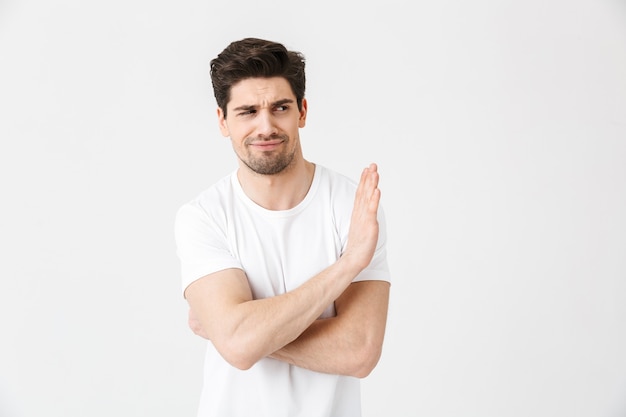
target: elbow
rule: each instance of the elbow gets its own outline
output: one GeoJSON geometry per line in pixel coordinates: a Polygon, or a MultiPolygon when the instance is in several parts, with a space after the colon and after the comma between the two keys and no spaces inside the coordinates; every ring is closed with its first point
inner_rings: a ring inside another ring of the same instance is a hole
{"type": "Polygon", "coordinates": [[[262,358],[253,352],[245,344],[239,343],[224,343],[219,346],[215,345],[216,348],[225,361],[229,363],[232,366],[240,370],[248,370],[262,358]]]}
{"type": "Polygon", "coordinates": [[[251,368],[256,362],[254,361],[250,361],[243,359],[227,359],[228,363],[232,366],[240,370],[245,371],[251,368]]]}
{"type": "Polygon", "coordinates": [[[382,353],[382,347],[378,344],[364,344],[355,349],[352,355],[352,361],[348,375],[358,378],[365,378],[373,371],[378,363],[382,353]]]}
{"type": "Polygon", "coordinates": [[[244,357],[232,355],[222,355],[225,360],[232,366],[240,370],[244,371],[249,369],[257,362],[244,357]]]}

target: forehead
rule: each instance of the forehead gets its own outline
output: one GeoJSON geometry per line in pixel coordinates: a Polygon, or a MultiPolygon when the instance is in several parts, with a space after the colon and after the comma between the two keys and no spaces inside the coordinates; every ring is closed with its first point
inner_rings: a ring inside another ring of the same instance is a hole
{"type": "Polygon", "coordinates": [[[279,100],[287,99],[291,99],[295,100],[295,96],[288,81],[282,77],[272,77],[270,78],[249,78],[238,82],[231,87],[230,96],[228,107],[249,106],[266,106],[279,100]]]}

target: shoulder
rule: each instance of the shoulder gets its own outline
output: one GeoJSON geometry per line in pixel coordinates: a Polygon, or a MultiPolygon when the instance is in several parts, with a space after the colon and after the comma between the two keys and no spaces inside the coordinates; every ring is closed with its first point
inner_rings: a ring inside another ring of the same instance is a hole
{"type": "Polygon", "coordinates": [[[321,165],[316,165],[316,168],[319,172],[320,186],[327,191],[337,195],[346,195],[352,197],[356,191],[358,184],[355,180],[335,170],[333,170],[321,165]]]}
{"type": "Polygon", "coordinates": [[[229,206],[235,192],[233,187],[232,180],[234,173],[230,173],[220,179],[209,187],[202,191],[193,198],[180,206],[176,214],[177,221],[192,218],[211,218],[220,217],[219,213],[224,211],[225,207],[229,206]]]}

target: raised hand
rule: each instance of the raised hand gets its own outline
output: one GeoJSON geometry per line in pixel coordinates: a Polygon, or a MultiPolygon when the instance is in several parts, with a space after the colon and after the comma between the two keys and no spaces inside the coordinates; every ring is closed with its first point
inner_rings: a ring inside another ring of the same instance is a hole
{"type": "Polygon", "coordinates": [[[350,259],[356,267],[362,270],[368,266],[372,259],[378,239],[379,227],[377,216],[381,192],[378,187],[379,179],[378,166],[374,162],[363,170],[356,193],[346,249],[343,256],[350,259]]]}

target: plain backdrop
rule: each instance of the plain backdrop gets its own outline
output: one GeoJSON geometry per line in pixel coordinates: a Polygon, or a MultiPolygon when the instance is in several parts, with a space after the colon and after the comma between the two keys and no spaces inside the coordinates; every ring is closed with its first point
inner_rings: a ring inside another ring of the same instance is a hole
{"type": "Polygon", "coordinates": [[[307,59],[309,118],[301,134],[306,158],[355,178],[369,162],[378,162],[389,237],[389,260],[393,278],[387,336],[379,366],[363,382],[363,417],[622,417],[626,415],[626,3],[616,0],[444,1],[306,2],[113,0],[98,2],[75,0],[1,0],[0,5],[0,417],[194,417],[200,392],[204,342],[188,330],[173,236],[173,218],[178,207],[237,166],[229,141],[219,134],[207,63],[231,41],[249,36],[270,38],[304,53],[307,59]]]}

